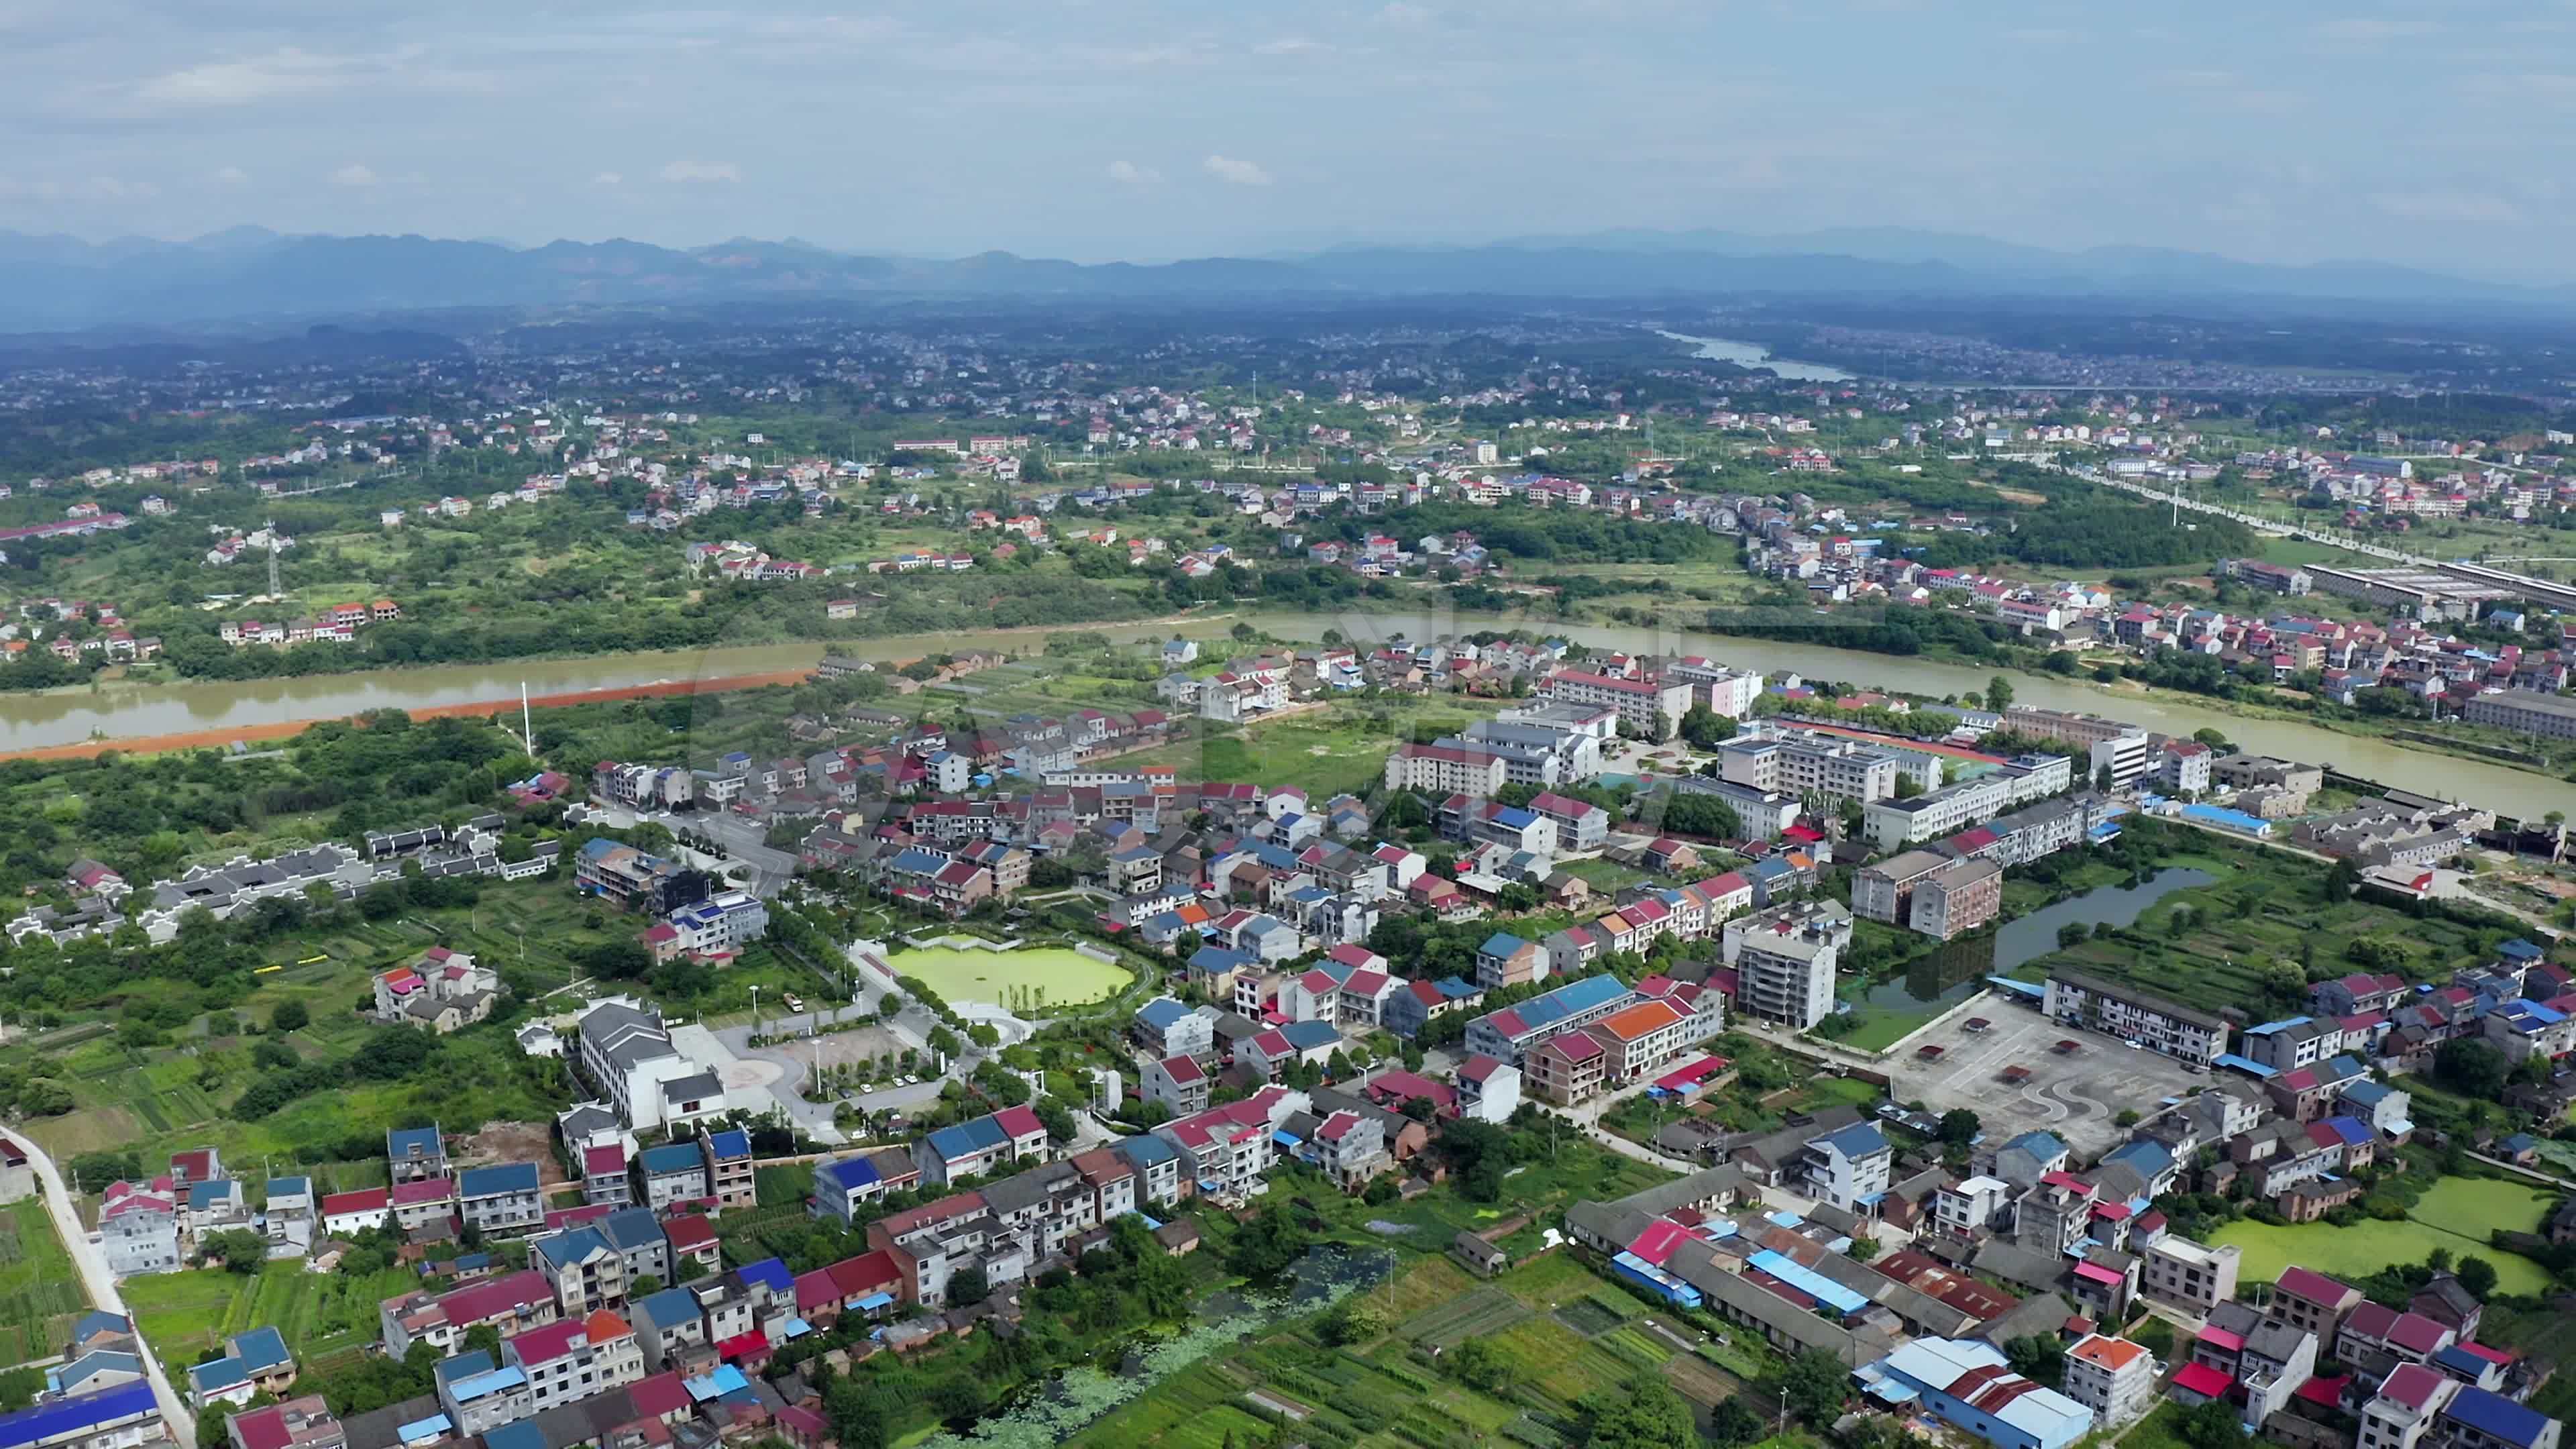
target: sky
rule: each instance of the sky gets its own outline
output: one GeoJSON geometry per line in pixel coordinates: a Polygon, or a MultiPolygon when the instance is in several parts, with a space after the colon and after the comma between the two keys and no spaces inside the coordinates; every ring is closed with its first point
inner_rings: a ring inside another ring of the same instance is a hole
{"type": "Polygon", "coordinates": [[[2069,249],[2108,244],[2181,247],[2264,261],[2382,259],[2518,281],[2576,281],[2576,211],[2566,194],[2576,142],[2576,1],[2108,6],[1999,0],[1358,0],[959,0],[875,7],[459,0],[0,0],[0,229],[178,238],[251,223],[284,231],[703,243],[745,235],[881,254],[956,255],[992,249],[1086,261],[1280,253],[1346,243],[1454,243],[1632,227],[1780,232],[1848,225],[1918,227],[2069,249]]]}

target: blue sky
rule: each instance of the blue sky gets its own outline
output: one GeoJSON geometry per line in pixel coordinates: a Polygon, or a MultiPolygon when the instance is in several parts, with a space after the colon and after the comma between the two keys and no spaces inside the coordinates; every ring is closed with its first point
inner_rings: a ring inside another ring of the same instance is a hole
{"type": "Polygon", "coordinates": [[[967,0],[836,10],[797,6],[295,0],[0,0],[0,228],[181,236],[249,222],[286,230],[696,242],[791,235],[848,250],[949,254],[992,248],[1089,260],[1276,251],[1352,241],[1466,241],[1633,226],[1781,231],[1844,225],[1924,226],[2065,248],[2131,242],[2290,262],[2357,256],[2532,280],[2575,280],[2576,214],[2562,194],[2576,140],[2576,3],[2090,5],[1886,0],[1365,0],[1356,4],[1247,0],[967,0]]]}

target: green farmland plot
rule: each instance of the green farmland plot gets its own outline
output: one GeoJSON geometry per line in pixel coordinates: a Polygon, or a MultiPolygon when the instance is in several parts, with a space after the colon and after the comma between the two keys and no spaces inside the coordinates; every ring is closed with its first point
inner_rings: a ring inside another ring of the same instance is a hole
{"type": "Polygon", "coordinates": [[[90,1306],[78,1275],[41,1200],[32,1198],[10,1205],[0,1216],[0,1363],[18,1363],[59,1351],[73,1318],[90,1306]]]}

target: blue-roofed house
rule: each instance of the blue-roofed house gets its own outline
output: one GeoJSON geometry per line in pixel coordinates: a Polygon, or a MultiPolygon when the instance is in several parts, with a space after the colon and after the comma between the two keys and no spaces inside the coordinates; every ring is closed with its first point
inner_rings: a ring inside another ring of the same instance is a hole
{"type": "Polygon", "coordinates": [[[748,1133],[738,1128],[709,1132],[702,1127],[697,1141],[708,1167],[708,1193],[725,1209],[754,1207],[757,1203],[755,1159],[748,1133]]]}
{"type": "Polygon", "coordinates": [[[239,1407],[260,1392],[279,1394],[295,1382],[297,1368],[278,1328],[262,1327],[229,1337],[223,1355],[192,1367],[187,1373],[191,1405],[202,1412],[218,1404],[239,1407]]]}
{"type": "Polygon", "coordinates": [[[314,1235],[317,1201],[309,1178],[301,1176],[270,1178],[265,1185],[260,1213],[272,1257],[300,1256],[308,1252],[314,1235]]]}
{"type": "Polygon", "coordinates": [[[667,1288],[634,1302],[628,1315],[649,1369],[659,1373],[687,1350],[708,1342],[707,1328],[697,1295],[685,1288],[667,1288]]]}
{"type": "Polygon", "coordinates": [[[1264,963],[1284,961],[1297,956],[1304,949],[1304,942],[1297,930],[1274,916],[1257,914],[1235,926],[1232,932],[1234,947],[1264,963]]]}
{"type": "Polygon", "coordinates": [[[808,1211],[814,1218],[834,1220],[846,1227],[855,1226],[859,1207],[889,1193],[914,1187],[919,1181],[919,1168],[912,1154],[900,1148],[886,1148],[873,1153],[816,1163],[808,1211]]]}
{"type": "Polygon", "coordinates": [[[630,1284],[637,1278],[648,1277],[667,1283],[683,1277],[674,1261],[666,1224],[645,1207],[629,1207],[609,1213],[590,1225],[623,1260],[625,1277],[630,1284]]]}
{"type": "Polygon", "coordinates": [[[459,1434],[477,1435],[535,1414],[534,1390],[522,1368],[496,1364],[490,1353],[475,1349],[441,1360],[433,1369],[434,1388],[440,1405],[459,1434]]]}
{"type": "Polygon", "coordinates": [[[2564,1430],[2559,1421],[2497,1392],[2465,1385],[2457,1390],[2439,1413],[2443,1444],[2461,1449],[2556,1449],[2564,1430]]]}
{"type": "Polygon", "coordinates": [[[136,1342],[132,1322],[124,1315],[108,1311],[92,1309],[76,1319],[69,1336],[70,1355],[75,1357],[84,1352],[98,1348],[133,1348],[136,1342]]]}
{"type": "Polygon", "coordinates": [[[1993,1174],[2018,1189],[2027,1189],[2049,1173],[2064,1170],[2069,1164],[2071,1152],[2067,1144],[2052,1133],[2034,1129],[2010,1139],[1997,1152],[1993,1174]]]}
{"type": "MultiPolygon", "coordinates": [[[[1133,1033],[1150,1055],[1158,1059],[1180,1056],[1206,1059],[1214,1054],[1214,1019],[1171,997],[1157,997],[1138,1010],[1133,1022],[1133,1033]]],[[[1202,948],[1202,954],[1217,948],[1202,948]]]]}
{"type": "Polygon", "coordinates": [[[1245,972],[1257,970],[1261,963],[1248,953],[1212,944],[1198,946],[1187,961],[1188,980],[1198,986],[1213,1000],[1223,1002],[1233,1000],[1236,979],[1245,972]]]}
{"type": "Polygon", "coordinates": [[[1111,1147],[1135,1169],[1138,1179],[1137,1199],[1140,1203],[1168,1207],[1179,1201],[1182,1182],[1179,1152],[1167,1141],[1150,1133],[1118,1139],[1111,1147]]]}
{"type": "Polygon", "coordinates": [[[392,1182],[396,1183],[445,1177],[449,1174],[449,1166],[440,1129],[436,1125],[390,1129],[386,1134],[388,1162],[392,1182]]]}
{"type": "Polygon", "coordinates": [[[1894,1151],[1874,1122],[1859,1122],[1810,1140],[1798,1162],[1796,1179],[1801,1189],[1821,1201],[1849,1211],[1865,1212],[1890,1185],[1894,1151]]]}
{"type": "Polygon", "coordinates": [[[1007,1108],[986,1116],[932,1131],[915,1143],[914,1156],[924,1182],[943,1187],[962,1177],[978,1175],[1024,1159],[1043,1156],[1047,1142],[1047,1131],[1032,1109],[1024,1105],[1007,1108]]]}
{"type": "Polygon", "coordinates": [[[455,1178],[460,1211],[465,1226],[489,1235],[523,1232],[543,1225],[544,1199],[538,1167],[534,1163],[518,1162],[467,1169],[455,1178]]]}
{"type": "Polygon", "coordinates": [[[133,1382],[145,1376],[141,1360],[136,1352],[102,1349],[85,1353],[45,1371],[46,1390],[49,1395],[70,1395],[96,1392],[133,1382]]]}
{"type": "Polygon", "coordinates": [[[1476,983],[1485,990],[1494,990],[1529,984],[1544,978],[1548,970],[1548,955],[1539,945],[1506,932],[1495,932],[1478,948],[1476,983]]]}
{"type": "Polygon", "coordinates": [[[2104,1156],[2102,1166],[2119,1165],[2132,1169],[2143,1182],[2143,1194],[2150,1198],[2164,1195],[2179,1174],[2181,1167],[2168,1147],[2151,1139],[2139,1139],[2124,1144],[2104,1156]]]}
{"type": "Polygon", "coordinates": [[[637,1156],[637,1171],[645,1205],[657,1213],[676,1202],[701,1200],[710,1196],[706,1158],[695,1142],[660,1144],[646,1149],[637,1156]]]}
{"type": "Polygon", "coordinates": [[[593,1224],[535,1240],[530,1246],[528,1265],[548,1279],[562,1314],[578,1317],[598,1309],[615,1307],[627,1300],[629,1280],[624,1258],[593,1224]]]}
{"type": "Polygon", "coordinates": [[[2376,1132],[2390,1141],[2401,1141],[2411,1134],[2411,1094],[2370,1078],[2364,1077],[2343,1084],[2337,1101],[2342,1112],[2367,1123],[2376,1132]]]}
{"type": "Polygon", "coordinates": [[[1617,977],[1606,972],[1572,981],[1511,1006],[1477,1018],[1468,1024],[1464,1042],[1467,1052],[1486,1055],[1518,1067],[1527,1051],[1551,1036],[1601,1020],[1636,1000],[1633,992],[1617,977]]]}

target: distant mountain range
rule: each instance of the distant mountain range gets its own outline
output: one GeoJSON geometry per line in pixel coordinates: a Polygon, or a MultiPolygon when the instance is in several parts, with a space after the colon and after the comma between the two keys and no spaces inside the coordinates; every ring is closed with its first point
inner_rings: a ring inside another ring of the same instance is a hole
{"type": "Polygon", "coordinates": [[[501,243],[402,236],[287,235],[244,226],[177,243],[129,237],[105,242],[0,231],[0,332],[57,331],[271,317],[313,317],[427,309],[843,298],[966,297],[1096,300],[1303,298],[1473,294],[1646,299],[1740,295],[1869,297],[1924,300],[2109,297],[2142,301],[2258,297],[2307,303],[2488,305],[2558,310],[2576,306],[2576,287],[2521,287],[2362,261],[2293,266],[2236,261],[2211,254],[2139,247],[2060,252],[1977,237],[1889,228],[1852,228],[1768,237],[1715,231],[1624,231],[1511,240],[1483,246],[1353,246],[1282,258],[1215,257],[1153,264],[1081,264],[994,252],[947,260],[841,253],[802,242],[741,239],[682,250],[623,240],[516,248],[501,243]]]}

